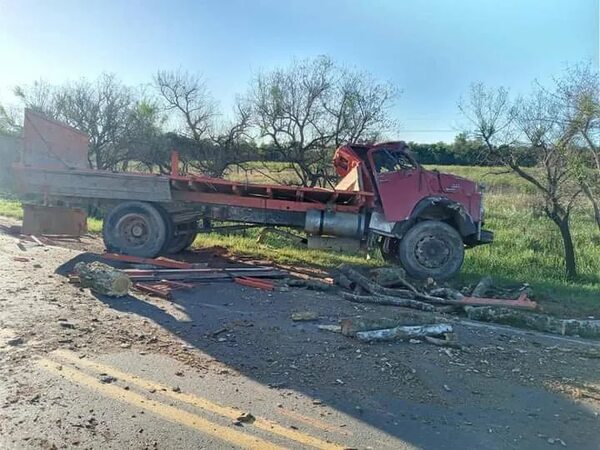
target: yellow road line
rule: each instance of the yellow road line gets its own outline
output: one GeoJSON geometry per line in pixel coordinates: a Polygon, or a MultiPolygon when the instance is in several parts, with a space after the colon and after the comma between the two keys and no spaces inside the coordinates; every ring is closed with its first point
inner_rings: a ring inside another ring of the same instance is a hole
{"type": "Polygon", "coordinates": [[[303,415],[295,411],[282,408],[279,412],[284,415],[298,421],[306,424],[315,428],[323,430],[329,432],[335,432],[340,433],[346,435],[352,435],[352,432],[346,430],[342,431],[339,427],[316,418],[311,417],[303,415]]]}
{"type": "MultiPolygon", "coordinates": [[[[52,353],[60,358],[73,363],[99,372],[113,375],[117,378],[148,390],[154,389],[164,395],[233,420],[240,416],[240,410],[230,407],[217,404],[206,399],[192,394],[173,392],[169,387],[120,370],[116,368],[93,361],[86,358],[82,359],[72,352],[58,350],[52,353]]],[[[293,429],[285,427],[276,422],[263,418],[257,417],[252,426],[314,448],[329,450],[341,450],[347,447],[331,443],[293,429]]]]}
{"type": "Polygon", "coordinates": [[[103,395],[151,412],[169,421],[181,424],[239,447],[251,449],[278,449],[282,448],[270,442],[248,434],[222,426],[191,413],[147,398],[117,386],[109,384],[102,384],[99,380],[71,367],[65,366],[59,369],[56,362],[48,359],[43,359],[39,362],[44,369],[78,384],[85,386],[103,395]]]}

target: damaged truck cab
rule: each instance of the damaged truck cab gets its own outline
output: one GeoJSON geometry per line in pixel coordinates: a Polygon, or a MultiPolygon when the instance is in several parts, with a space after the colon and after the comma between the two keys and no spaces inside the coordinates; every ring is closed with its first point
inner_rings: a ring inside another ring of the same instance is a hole
{"type": "Polygon", "coordinates": [[[463,261],[465,248],[491,242],[494,234],[483,229],[484,217],[482,188],[472,181],[453,175],[425,169],[412,157],[406,144],[400,141],[384,143],[372,146],[346,145],[338,148],[334,156],[334,165],[337,172],[343,178],[337,188],[343,188],[354,183],[355,189],[374,193],[374,201],[368,228],[371,241],[376,240],[386,261],[401,264],[410,275],[417,278],[431,277],[435,279],[447,278],[459,271],[463,261]]]}

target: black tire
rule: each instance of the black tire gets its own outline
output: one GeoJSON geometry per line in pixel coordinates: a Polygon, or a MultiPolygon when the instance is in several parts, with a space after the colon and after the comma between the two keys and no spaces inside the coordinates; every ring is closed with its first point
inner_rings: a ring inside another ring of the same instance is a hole
{"type": "Polygon", "coordinates": [[[392,264],[399,264],[399,257],[398,253],[399,249],[399,239],[385,236],[380,239],[380,252],[385,262],[392,264]]]}
{"type": "Polygon", "coordinates": [[[455,228],[444,222],[432,220],[415,223],[406,233],[400,243],[398,253],[400,262],[409,275],[418,279],[424,279],[430,277],[437,280],[441,280],[449,278],[456,274],[461,268],[464,257],[464,244],[461,236],[455,228]]]}
{"type": "Polygon", "coordinates": [[[152,258],[159,255],[172,232],[159,207],[150,203],[137,201],[128,201],[119,204],[109,211],[103,222],[103,239],[107,251],[148,258],[152,258]]]}

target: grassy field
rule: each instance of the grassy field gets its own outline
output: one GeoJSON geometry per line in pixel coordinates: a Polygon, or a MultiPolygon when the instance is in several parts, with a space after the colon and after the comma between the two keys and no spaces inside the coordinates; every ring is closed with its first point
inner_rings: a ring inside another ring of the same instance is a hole
{"type": "MultiPolygon", "coordinates": [[[[547,309],[566,315],[600,315],[600,234],[596,229],[587,205],[582,204],[572,217],[572,229],[576,246],[579,278],[575,283],[565,281],[562,258],[562,242],[556,227],[541,214],[535,193],[525,181],[512,174],[493,175],[497,168],[448,166],[436,168],[484,183],[487,191],[485,199],[487,219],[486,227],[495,232],[495,242],[491,245],[482,246],[467,251],[463,270],[458,279],[453,282],[458,287],[475,282],[483,276],[491,275],[496,279],[506,283],[529,283],[533,288],[535,296],[543,301],[547,309]]],[[[206,234],[198,236],[194,245],[199,247],[220,246],[226,247],[232,254],[262,258],[286,264],[301,264],[323,267],[331,267],[343,262],[360,264],[379,265],[383,263],[375,250],[368,260],[365,255],[351,255],[299,248],[286,239],[275,235],[269,235],[260,245],[256,241],[258,230],[251,230],[234,235],[206,234]]],[[[271,182],[260,165],[249,164],[246,170],[233,170],[228,175],[230,179],[253,182],[271,182]]],[[[23,215],[19,202],[14,200],[0,201],[0,215],[19,218],[23,215]]],[[[273,175],[276,179],[293,180],[292,171],[280,171],[273,175]]],[[[99,231],[102,223],[96,219],[89,219],[89,231],[99,231]]],[[[274,164],[273,169],[282,169],[281,165],[274,164]]]]}

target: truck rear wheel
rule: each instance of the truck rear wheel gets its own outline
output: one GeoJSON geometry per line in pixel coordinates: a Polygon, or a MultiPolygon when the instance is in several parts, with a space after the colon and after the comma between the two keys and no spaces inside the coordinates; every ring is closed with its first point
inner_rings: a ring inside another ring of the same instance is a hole
{"type": "Polygon", "coordinates": [[[166,222],[163,215],[158,208],[150,203],[137,201],[128,201],[119,204],[109,211],[103,222],[103,238],[107,251],[142,257],[151,258],[158,256],[163,248],[171,229],[166,222]]]}
{"type": "Polygon", "coordinates": [[[415,278],[422,279],[429,277],[439,280],[450,278],[460,270],[464,257],[464,244],[462,238],[456,229],[444,222],[432,220],[428,220],[417,223],[407,231],[399,245],[398,256],[402,265],[409,275],[415,278]]]}

